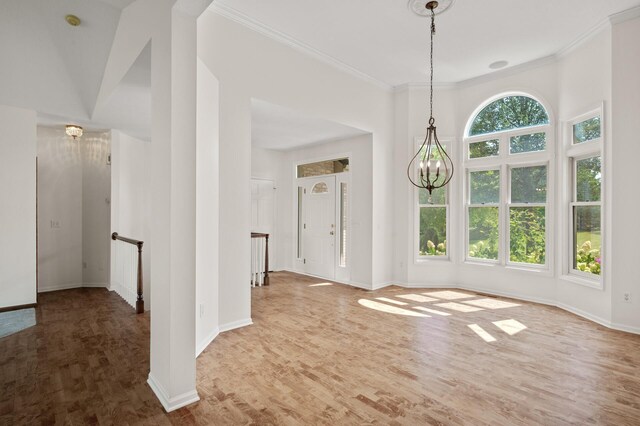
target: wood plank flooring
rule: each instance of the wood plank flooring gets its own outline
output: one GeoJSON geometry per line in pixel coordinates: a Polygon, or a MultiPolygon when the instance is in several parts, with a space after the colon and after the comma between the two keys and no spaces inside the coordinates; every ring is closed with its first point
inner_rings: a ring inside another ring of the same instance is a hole
{"type": "Polygon", "coordinates": [[[167,415],[147,385],[149,314],[139,315],[117,296],[102,289],[80,289],[41,294],[36,326],[0,340],[0,425],[39,424],[282,424],[286,425],[329,424],[561,425],[566,424],[640,425],[640,336],[610,330],[556,308],[502,298],[489,297],[462,290],[406,289],[395,286],[371,292],[288,273],[274,273],[269,287],[252,288],[253,326],[220,334],[198,359],[198,391],[202,401],[167,415]]]}

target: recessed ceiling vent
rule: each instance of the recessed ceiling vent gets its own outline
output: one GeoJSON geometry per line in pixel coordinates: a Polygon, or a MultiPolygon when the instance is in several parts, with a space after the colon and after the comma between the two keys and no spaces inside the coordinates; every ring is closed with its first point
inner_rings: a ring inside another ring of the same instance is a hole
{"type": "MultiPolygon", "coordinates": [[[[408,8],[417,15],[424,17],[431,16],[431,10],[426,7],[427,3],[429,3],[429,0],[408,0],[408,8]]],[[[455,0],[438,0],[438,5],[434,10],[436,15],[440,14],[444,12],[450,8],[453,4],[455,0]]]]}

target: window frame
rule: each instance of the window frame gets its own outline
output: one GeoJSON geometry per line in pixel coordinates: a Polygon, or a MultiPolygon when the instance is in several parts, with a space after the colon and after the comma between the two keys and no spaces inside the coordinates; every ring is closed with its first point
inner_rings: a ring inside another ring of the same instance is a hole
{"type": "MultiPolygon", "coordinates": [[[[465,242],[464,247],[464,262],[497,265],[499,265],[503,250],[503,245],[501,240],[501,236],[503,232],[503,209],[502,205],[503,197],[502,185],[503,173],[501,166],[489,166],[485,167],[465,167],[465,204],[464,202],[465,213],[464,230],[465,234],[464,238],[465,242]],[[480,207],[498,207],[498,259],[489,259],[470,257],[469,252],[470,244],[469,237],[470,209],[480,207]],[[474,172],[489,171],[496,170],[500,173],[500,179],[499,198],[497,203],[477,203],[471,204],[470,174],[474,172]]],[[[486,157],[493,159],[494,157],[486,157]]]]}
{"type": "Polygon", "coordinates": [[[604,104],[601,104],[585,113],[576,116],[564,123],[564,146],[563,165],[565,169],[565,198],[561,204],[563,212],[565,230],[563,240],[562,279],[581,285],[597,289],[604,290],[604,274],[607,267],[606,235],[607,231],[606,212],[606,180],[605,125],[604,104]],[[574,222],[573,211],[575,206],[600,206],[601,239],[600,254],[602,268],[599,275],[577,270],[573,267],[574,243],[574,222]],[[601,160],[601,187],[600,202],[577,202],[577,161],[598,156],[601,160]],[[600,137],[595,139],[575,144],[573,142],[573,126],[596,116],[600,116],[600,137]]]}
{"type": "Polygon", "coordinates": [[[556,148],[553,115],[547,103],[536,96],[521,92],[507,92],[490,98],[476,108],[466,124],[463,144],[462,167],[464,171],[463,192],[464,224],[463,232],[464,246],[463,262],[468,264],[501,266],[506,269],[522,270],[552,276],[554,263],[553,227],[554,213],[549,201],[554,199],[554,181],[555,177],[554,156],[556,148]],[[498,260],[481,259],[469,256],[469,208],[477,205],[470,204],[470,171],[500,169],[500,201],[498,205],[499,217],[498,260]],[[511,96],[525,96],[539,103],[546,111],[548,118],[547,124],[529,126],[472,136],[468,136],[472,123],[485,107],[496,100],[511,96]],[[545,207],[545,265],[510,261],[510,207],[534,207],[540,204],[545,207]],[[547,165],[547,203],[511,203],[511,168],[535,166],[547,165]],[[509,152],[511,137],[545,132],[545,150],[516,153],[509,152]],[[470,158],[469,144],[493,139],[499,139],[499,154],[495,156],[470,158]]]}
{"type": "MultiPolygon", "coordinates": [[[[451,220],[451,184],[444,186],[445,194],[445,204],[420,204],[419,194],[420,189],[410,184],[413,189],[414,219],[413,236],[413,242],[414,264],[420,264],[427,263],[431,261],[452,261],[451,250],[451,228],[450,224],[451,220]],[[431,255],[420,255],[420,216],[422,208],[433,208],[435,207],[445,207],[446,233],[446,255],[441,256],[431,255]]],[[[454,138],[439,138],[440,142],[450,156],[453,152],[454,138]]],[[[425,136],[417,136],[414,140],[410,154],[413,157],[424,141],[425,136]]]]}
{"type": "Polygon", "coordinates": [[[551,187],[550,184],[550,176],[551,168],[549,162],[549,158],[548,161],[512,164],[507,164],[508,172],[508,192],[509,198],[506,203],[505,210],[505,223],[509,222],[505,227],[505,248],[508,247],[509,249],[505,256],[505,262],[507,266],[519,268],[530,268],[542,270],[548,270],[549,258],[549,251],[551,247],[549,235],[549,196],[551,187]],[[510,242],[511,233],[510,218],[511,208],[516,208],[520,207],[545,207],[545,264],[537,264],[511,261],[510,256],[510,242]],[[546,194],[546,201],[543,203],[539,202],[523,203],[514,203],[511,199],[512,182],[511,175],[514,168],[540,167],[545,166],[547,171],[546,194]]]}

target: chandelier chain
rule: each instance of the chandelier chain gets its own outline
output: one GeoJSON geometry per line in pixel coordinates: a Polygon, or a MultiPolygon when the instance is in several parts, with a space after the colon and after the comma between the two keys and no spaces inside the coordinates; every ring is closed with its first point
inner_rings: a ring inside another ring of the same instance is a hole
{"type": "Polygon", "coordinates": [[[433,114],[433,78],[434,74],[433,59],[433,55],[434,45],[433,41],[435,32],[435,12],[433,7],[431,10],[430,41],[430,113],[429,124],[432,125],[434,121],[433,114]]]}

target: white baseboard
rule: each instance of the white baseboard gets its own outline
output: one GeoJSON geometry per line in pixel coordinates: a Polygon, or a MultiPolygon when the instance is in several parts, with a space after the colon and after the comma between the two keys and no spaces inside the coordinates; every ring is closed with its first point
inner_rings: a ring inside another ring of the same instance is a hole
{"type": "Polygon", "coordinates": [[[155,380],[150,372],[147,382],[163,406],[167,413],[196,402],[200,399],[196,390],[193,390],[170,398],[165,390],[159,382],[155,380]]]}
{"type": "Polygon", "coordinates": [[[220,325],[219,327],[219,331],[220,333],[228,331],[247,326],[252,325],[253,323],[251,318],[247,318],[241,320],[235,321],[220,325]]]}
{"type": "Polygon", "coordinates": [[[107,283],[85,283],[81,286],[83,287],[90,288],[105,288],[109,289],[110,285],[107,283]]]}
{"type": "Polygon", "coordinates": [[[218,327],[216,327],[212,332],[199,343],[196,348],[196,358],[209,346],[218,335],[220,331],[218,327]]]}
{"type": "Polygon", "coordinates": [[[349,280],[329,279],[328,278],[315,275],[304,272],[299,271],[292,269],[285,268],[281,270],[284,271],[297,274],[319,279],[321,280],[325,280],[336,283],[347,285],[358,288],[371,291],[373,287],[369,284],[349,280]]]}
{"type": "Polygon", "coordinates": [[[60,284],[48,286],[42,286],[38,288],[38,293],[42,293],[56,291],[72,289],[81,288],[109,288],[109,285],[106,283],[63,283],[65,284],[60,284]]]}
{"type": "Polygon", "coordinates": [[[395,285],[395,282],[393,281],[388,281],[390,282],[386,282],[378,284],[373,284],[372,286],[372,290],[377,290],[391,286],[395,285]]]}

